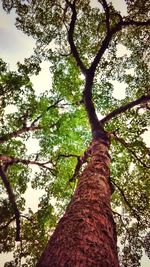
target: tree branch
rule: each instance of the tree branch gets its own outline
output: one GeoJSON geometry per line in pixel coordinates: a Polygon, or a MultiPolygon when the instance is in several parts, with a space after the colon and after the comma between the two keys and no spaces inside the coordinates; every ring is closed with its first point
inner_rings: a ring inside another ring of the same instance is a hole
{"type": "Polygon", "coordinates": [[[98,3],[99,1],[102,5],[105,12],[106,20],[106,25],[107,33],[109,33],[110,29],[110,21],[109,23],[110,15],[109,8],[108,4],[106,0],[98,0],[98,3]]]}
{"type": "Polygon", "coordinates": [[[51,168],[47,166],[46,165],[52,162],[50,160],[46,162],[40,163],[42,162],[33,161],[25,159],[15,158],[17,157],[11,157],[7,155],[0,154],[0,161],[11,164],[20,163],[27,165],[31,164],[32,165],[36,165],[40,167],[44,168],[48,170],[54,174],[54,169],[51,168]]]}
{"type": "Polygon", "coordinates": [[[144,21],[140,21],[128,20],[126,21],[122,21],[122,26],[126,27],[127,26],[150,26],[150,20],[144,21]]]}
{"type": "Polygon", "coordinates": [[[52,108],[56,107],[58,103],[59,103],[64,99],[60,99],[55,102],[55,103],[48,107],[47,108],[43,113],[38,116],[36,116],[38,117],[34,119],[31,124],[31,127],[34,127],[37,122],[44,116],[42,115],[46,115],[44,114],[52,108]]]}
{"type": "Polygon", "coordinates": [[[0,137],[0,143],[4,143],[4,142],[9,140],[10,139],[14,137],[17,137],[23,133],[30,132],[28,131],[33,131],[38,130],[43,128],[39,126],[33,126],[29,125],[31,126],[24,126],[18,130],[17,130],[13,132],[11,132],[0,137]]]}
{"type": "MultiPolygon", "coordinates": [[[[133,20],[123,21],[121,16],[119,16],[120,20],[113,28],[108,31],[107,29],[107,33],[103,41],[101,46],[94,59],[89,69],[94,73],[96,69],[98,64],[104,53],[108,47],[113,35],[122,29],[122,27],[133,26],[146,26],[150,25],[150,20],[144,21],[135,21],[133,20]]],[[[108,23],[108,15],[109,15],[108,11],[108,6],[106,7],[107,2],[105,0],[101,0],[103,3],[103,7],[105,1],[105,9],[105,14],[107,14],[107,25],[108,23]]]]}
{"type": "Polygon", "coordinates": [[[108,32],[107,33],[97,53],[89,69],[92,73],[95,73],[95,71],[104,53],[108,47],[112,38],[112,36],[116,33],[121,30],[122,26],[121,22],[120,22],[118,23],[117,23],[115,27],[114,27],[108,32]]]}
{"type": "Polygon", "coordinates": [[[135,106],[140,104],[143,103],[150,101],[150,95],[144,95],[142,96],[138,99],[128,103],[128,104],[125,105],[120,107],[115,110],[111,112],[102,119],[100,121],[101,124],[104,124],[113,118],[126,111],[130,109],[135,106]]]}
{"type": "Polygon", "coordinates": [[[115,139],[116,140],[120,142],[134,157],[135,159],[141,163],[141,165],[142,165],[146,168],[150,169],[150,166],[148,166],[143,162],[142,161],[136,154],[135,152],[131,150],[129,145],[121,138],[120,138],[115,134],[117,133],[113,133],[113,135],[115,139]]]}
{"type": "Polygon", "coordinates": [[[80,156],[73,154],[62,154],[58,155],[57,159],[58,161],[60,157],[70,158],[71,157],[75,157],[77,159],[77,163],[75,168],[73,176],[69,179],[68,183],[69,183],[75,180],[79,175],[80,170],[82,166],[86,161],[87,163],[88,158],[91,154],[91,148],[90,145],[84,153],[83,156],[80,157],[80,156]]]}
{"type": "Polygon", "coordinates": [[[59,158],[63,157],[68,158],[73,157],[78,158],[80,156],[73,154],[60,154],[57,156],[57,160],[59,160],[59,158]]]}
{"type": "Polygon", "coordinates": [[[16,239],[14,240],[19,241],[20,241],[20,212],[18,208],[16,203],[15,196],[10,183],[4,171],[2,166],[0,164],[0,175],[2,179],[4,185],[6,189],[9,199],[9,200],[12,205],[14,211],[16,223],[16,239]]]}
{"type": "Polygon", "coordinates": [[[112,183],[113,183],[120,192],[125,202],[130,209],[133,213],[133,214],[137,219],[139,222],[140,218],[140,217],[136,210],[132,207],[130,203],[127,199],[124,193],[124,192],[117,184],[114,180],[114,179],[111,178],[112,183]]]}
{"type": "Polygon", "coordinates": [[[11,218],[5,225],[1,225],[0,228],[0,230],[3,230],[9,226],[9,224],[15,220],[15,216],[11,218]]]}
{"type": "Polygon", "coordinates": [[[75,4],[75,0],[73,2],[73,4],[71,3],[67,0],[66,1],[67,5],[71,8],[72,14],[71,21],[69,26],[68,35],[68,41],[70,46],[71,52],[77,63],[77,64],[79,67],[81,71],[85,76],[87,72],[87,70],[85,66],[80,57],[75,44],[73,38],[74,31],[75,29],[75,25],[77,18],[77,14],[75,4]]]}
{"type": "MultiPolygon", "coordinates": [[[[58,100],[53,104],[46,109],[47,110],[42,113],[42,114],[38,116],[31,122],[30,126],[28,126],[25,124],[23,124],[22,128],[19,129],[13,132],[11,132],[7,134],[2,135],[0,138],[0,143],[3,143],[8,140],[14,137],[17,137],[24,133],[32,131],[40,130],[43,128],[39,125],[36,125],[37,122],[42,118],[44,114],[52,108],[57,106],[58,103],[62,101],[62,99],[59,100],[58,100]]],[[[55,123],[50,126],[53,127],[58,123],[55,123]]]]}

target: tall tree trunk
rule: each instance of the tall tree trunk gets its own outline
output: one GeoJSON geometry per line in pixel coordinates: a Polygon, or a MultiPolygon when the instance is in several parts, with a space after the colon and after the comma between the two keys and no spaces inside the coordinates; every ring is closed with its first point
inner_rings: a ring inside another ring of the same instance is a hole
{"type": "Polygon", "coordinates": [[[36,267],[119,267],[116,244],[117,240],[114,220],[113,219],[110,205],[111,189],[109,178],[110,173],[109,169],[110,161],[110,157],[108,151],[108,143],[98,137],[94,139],[91,145],[90,153],[89,157],[90,159],[87,165],[81,175],[75,192],[73,197],[64,215],[60,220],[43,253],[36,267]]]}

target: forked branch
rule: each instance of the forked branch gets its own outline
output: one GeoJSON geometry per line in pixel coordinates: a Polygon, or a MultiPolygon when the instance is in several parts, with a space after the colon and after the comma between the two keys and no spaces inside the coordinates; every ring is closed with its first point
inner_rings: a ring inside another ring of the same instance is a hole
{"type": "Polygon", "coordinates": [[[15,216],[13,217],[5,224],[0,226],[0,230],[4,230],[6,228],[15,220],[15,216]]]}

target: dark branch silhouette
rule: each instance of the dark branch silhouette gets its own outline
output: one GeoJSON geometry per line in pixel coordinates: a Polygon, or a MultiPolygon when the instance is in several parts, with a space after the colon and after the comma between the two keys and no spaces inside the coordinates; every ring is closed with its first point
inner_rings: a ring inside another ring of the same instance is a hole
{"type": "Polygon", "coordinates": [[[47,166],[45,165],[50,164],[51,164],[51,161],[50,160],[46,162],[37,162],[36,160],[34,161],[26,159],[24,159],[13,157],[6,155],[0,154],[0,161],[11,164],[20,163],[27,165],[31,164],[32,165],[36,165],[42,168],[44,168],[48,170],[53,173],[54,173],[54,169],[47,166]]]}
{"type": "Polygon", "coordinates": [[[106,123],[110,120],[122,113],[130,109],[135,106],[140,104],[143,103],[150,101],[150,95],[144,95],[142,96],[138,99],[128,103],[125,105],[120,107],[115,110],[114,110],[107,115],[102,119],[100,121],[101,124],[105,124],[106,123]]]}
{"type": "Polygon", "coordinates": [[[102,5],[105,12],[106,20],[106,25],[107,33],[109,33],[110,29],[110,21],[109,23],[110,15],[109,8],[108,4],[106,0],[99,0],[99,1],[102,5]]]}
{"type": "Polygon", "coordinates": [[[77,18],[77,14],[75,4],[75,0],[73,2],[73,4],[71,3],[67,0],[66,1],[67,5],[71,8],[72,14],[71,21],[69,26],[68,35],[68,41],[70,46],[71,52],[75,59],[81,71],[85,76],[87,72],[87,71],[85,66],[80,57],[75,44],[74,41],[73,37],[74,33],[76,20],[77,18]]]}
{"type": "Polygon", "coordinates": [[[116,140],[120,142],[134,157],[138,162],[140,162],[141,165],[143,165],[143,167],[150,169],[150,166],[147,166],[136,154],[131,148],[130,150],[130,145],[127,143],[121,138],[116,135],[116,133],[113,133],[113,135],[115,139],[116,140]]]}
{"type": "Polygon", "coordinates": [[[102,57],[109,45],[112,38],[114,34],[121,30],[121,24],[120,22],[116,24],[116,26],[111,29],[106,35],[103,41],[102,42],[102,43],[93,61],[91,64],[90,68],[89,68],[92,73],[95,73],[95,71],[102,57]]]}
{"type": "Polygon", "coordinates": [[[47,107],[47,109],[41,114],[34,119],[31,124],[31,127],[34,127],[37,122],[44,116],[46,112],[50,110],[52,108],[58,107],[56,106],[64,99],[60,99],[58,100],[53,104],[47,107]]]}
{"type": "Polygon", "coordinates": [[[5,225],[1,225],[0,228],[0,230],[3,230],[8,227],[11,223],[12,222],[15,220],[15,216],[11,218],[5,225]]]}
{"type": "Polygon", "coordinates": [[[135,217],[135,219],[136,217],[139,222],[140,218],[140,217],[136,210],[134,209],[128,200],[124,193],[123,189],[120,188],[114,180],[114,179],[111,178],[112,183],[115,185],[115,186],[120,192],[125,202],[132,212],[135,217]]]}
{"type": "Polygon", "coordinates": [[[123,27],[126,26],[124,27],[129,26],[150,26],[150,20],[144,21],[140,21],[128,20],[126,21],[122,21],[122,25],[123,27]]]}
{"type": "Polygon", "coordinates": [[[77,160],[77,164],[76,164],[73,176],[70,178],[68,183],[72,182],[78,178],[79,174],[80,171],[83,164],[86,163],[91,154],[91,150],[90,145],[84,153],[83,156],[79,156],[74,154],[62,154],[58,155],[57,160],[61,157],[69,158],[71,157],[75,157],[77,160]]]}
{"type": "Polygon", "coordinates": [[[4,143],[4,142],[9,140],[10,139],[14,137],[15,138],[19,136],[24,133],[31,131],[39,130],[43,128],[40,126],[23,126],[23,127],[15,131],[11,132],[7,134],[2,135],[0,138],[0,143],[4,143]]]}
{"type": "Polygon", "coordinates": [[[16,239],[14,240],[19,241],[20,241],[20,212],[16,203],[16,201],[15,196],[10,183],[4,171],[2,166],[0,164],[0,175],[2,179],[4,185],[6,189],[9,199],[9,200],[11,204],[15,215],[16,225],[16,239]]]}
{"type": "MultiPolygon", "coordinates": [[[[42,128],[42,126],[38,125],[36,125],[39,121],[45,114],[48,111],[52,108],[57,107],[58,103],[59,103],[63,100],[61,99],[58,100],[53,104],[48,107],[47,108],[43,113],[38,116],[31,122],[29,126],[26,125],[26,122],[28,118],[26,117],[22,127],[19,129],[15,131],[5,134],[1,136],[0,137],[0,143],[4,143],[4,142],[9,140],[9,139],[18,137],[19,136],[24,133],[30,132],[38,130],[41,130],[42,128]]],[[[49,126],[50,127],[52,128],[53,127],[57,125],[58,121],[57,122],[49,126]]],[[[25,114],[27,114],[26,112],[25,114]]]]}

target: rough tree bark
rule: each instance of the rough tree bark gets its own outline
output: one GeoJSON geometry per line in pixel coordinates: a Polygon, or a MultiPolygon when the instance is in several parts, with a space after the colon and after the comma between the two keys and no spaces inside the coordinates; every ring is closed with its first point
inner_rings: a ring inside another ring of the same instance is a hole
{"type": "Polygon", "coordinates": [[[109,166],[110,162],[110,157],[108,152],[109,146],[109,141],[106,136],[102,139],[99,135],[92,140],[90,150],[89,161],[81,175],[75,192],[73,197],[62,219],[61,218],[39,261],[36,267],[106,267],[119,267],[116,245],[117,241],[115,225],[112,214],[110,205],[111,187],[109,178],[110,174],[109,166]]]}

